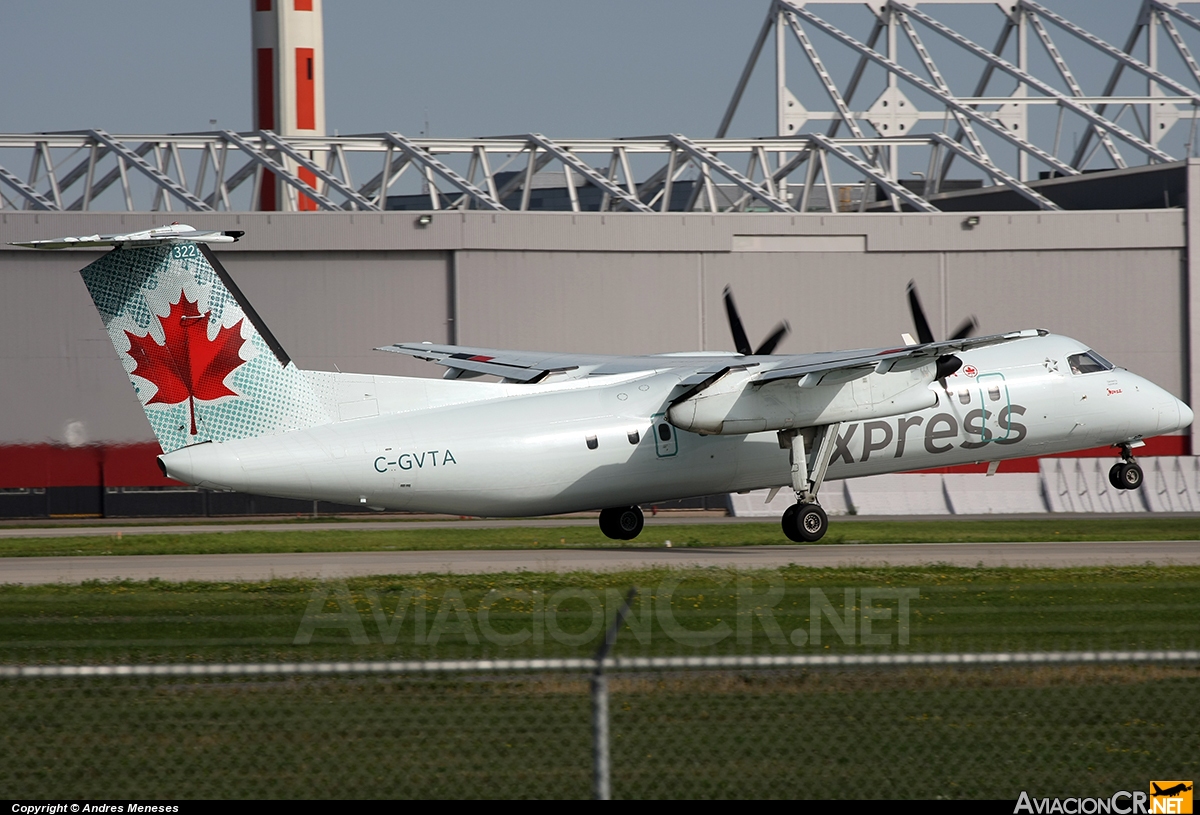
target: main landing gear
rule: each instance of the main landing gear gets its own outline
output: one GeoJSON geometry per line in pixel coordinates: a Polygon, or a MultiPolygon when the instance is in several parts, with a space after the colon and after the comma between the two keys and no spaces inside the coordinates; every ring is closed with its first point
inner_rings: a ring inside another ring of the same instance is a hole
{"type": "Polygon", "coordinates": [[[1140,466],[1135,463],[1131,450],[1131,446],[1127,443],[1120,445],[1122,453],[1122,461],[1115,464],[1109,469],[1109,480],[1114,488],[1124,490],[1132,490],[1137,489],[1143,484],[1143,472],[1140,466]]]}
{"type": "Polygon", "coordinates": [[[798,501],[784,512],[781,523],[785,537],[794,542],[815,542],[821,539],[828,529],[828,516],[818,502],[817,495],[825,477],[833,452],[834,444],[840,423],[817,427],[812,440],[812,448],[815,454],[812,471],[809,470],[804,434],[799,429],[779,432],[780,446],[790,450],[792,481],[792,486],[798,501]]]}
{"type": "Polygon", "coordinates": [[[644,523],[643,513],[639,507],[635,506],[604,509],[600,512],[599,519],[600,530],[610,539],[621,540],[631,540],[637,537],[642,530],[644,523]]]}

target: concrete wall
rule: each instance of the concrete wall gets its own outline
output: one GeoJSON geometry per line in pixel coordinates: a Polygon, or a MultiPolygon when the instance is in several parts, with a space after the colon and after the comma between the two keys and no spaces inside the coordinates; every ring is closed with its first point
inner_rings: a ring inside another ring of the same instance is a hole
{"type": "MultiPolygon", "coordinates": [[[[241,243],[218,250],[224,264],[301,367],[439,376],[441,368],[369,350],[389,342],[423,340],[502,347],[621,353],[730,348],[721,295],[724,285],[733,285],[752,342],[785,318],[794,329],[781,353],[893,344],[910,327],[904,285],[915,278],[935,332],[943,335],[969,313],[978,316],[983,333],[1039,326],[1074,337],[1195,404],[1196,288],[1188,286],[1187,238],[1200,230],[1184,209],[1051,213],[982,213],[979,225],[967,229],[962,213],[838,215],[706,214],[436,213],[424,228],[411,212],[323,214],[169,214],[40,213],[0,211],[0,242],[132,230],[180,219],[199,228],[245,229],[241,243]]],[[[90,441],[150,440],[152,436],[76,271],[96,256],[87,252],[37,252],[0,245],[0,444],[65,441],[69,422],[90,441]]]]}

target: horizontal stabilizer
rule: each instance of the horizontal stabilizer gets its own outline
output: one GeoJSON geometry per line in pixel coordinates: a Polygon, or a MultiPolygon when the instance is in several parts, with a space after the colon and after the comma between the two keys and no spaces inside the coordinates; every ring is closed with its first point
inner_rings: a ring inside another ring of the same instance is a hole
{"type": "Polygon", "coordinates": [[[11,245],[37,249],[54,249],[108,247],[137,248],[182,242],[211,244],[236,242],[244,233],[243,231],[200,231],[188,225],[176,223],[148,230],[122,234],[80,236],[31,241],[11,242],[11,245]]]}

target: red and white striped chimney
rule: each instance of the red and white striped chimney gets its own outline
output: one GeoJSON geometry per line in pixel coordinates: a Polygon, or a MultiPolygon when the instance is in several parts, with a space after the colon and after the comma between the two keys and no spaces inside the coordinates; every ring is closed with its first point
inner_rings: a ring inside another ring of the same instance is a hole
{"type": "MultiPolygon", "coordinates": [[[[325,136],[325,100],[323,66],[322,0],[251,0],[254,86],[254,126],[285,136],[325,136]]],[[[272,174],[264,173],[259,202],[260,210],[292,209],[287,192],[272,174]]],[[[298,195],[295,206],[301,210],[317,210],[316,203],[306,196],[298,195]]],[[[316,188],[317,179],[309,170],[290,166],[305,182],[316,188]]]]}

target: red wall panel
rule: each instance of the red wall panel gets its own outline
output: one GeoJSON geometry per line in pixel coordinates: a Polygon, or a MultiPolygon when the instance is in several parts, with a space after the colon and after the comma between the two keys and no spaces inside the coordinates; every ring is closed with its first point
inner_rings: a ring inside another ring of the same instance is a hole
{"type": "MultiPolygon", "coordinates": [[[[1192,454],[1189,436],[1162,436],[1148,439],[1144,447],[1137,448],[1133,451],[1135,458],[1158,456],[1187,456],[1192,454]]],[[[1048,455],[1043,458],[1111,458],[1115,464],[1120,453],[1112,447],[1098,447],[1074,452],[1048,455]]],[[[1035,473],[1039,471],[1038,457],[1003,460],[997,470],[1001,473],[1035,473]]],[[[930,473],[985,473],[989,465],[986,463],[937,468],[919,471],[930,473]]]]}
{"type": "Polygon", "coordinates": [[[315,68],[314,61],[315,57],[313,48],[296,48],[295,53],[296,81],[296,102],[297,118],[296,127],[301,130],[315,130],[315,68]]]}
{"type": "Polygon", "coordinates": [[[129,487],[168,486],[180,483],[162,476],[156,460],[162,449],[155,442],[124,445],[92,445],[74,448],[49,444],[0,446],[0,488],[33,488],[94,486],[129,487]]]}
{"type": "MultiPolygon", "coordinates": [[[[298,206],[301,211],[318,211],[318,204],[306,195],[300,194],[298,198],[298,206]]],[[[312,172],[302,167],[297,169],[299,177],[309,185],[315,189],[317,188],[317,176],[312,172]]]]}
{"type": "Polygon", "coordinates": [[[275,106],[274,56],[272,48],[259,48],[256,52],[256,72],[257,92],[256,129],[275,129],[275,124],[274,116],[275,106]]]}
{"type": "MultiPolygon", "coordinates": [[[[275,105],[274,56],[272,48],[259,48],[256,52],[256,69],[257,105],[255,126],[259,129],[275,129],[275,105]]],[[[260,193],[259,208],[264,211],[275,211],[277,207],[276,189],[278,185],[273,174],[263,171],[262,187],[260,193]]]]}

